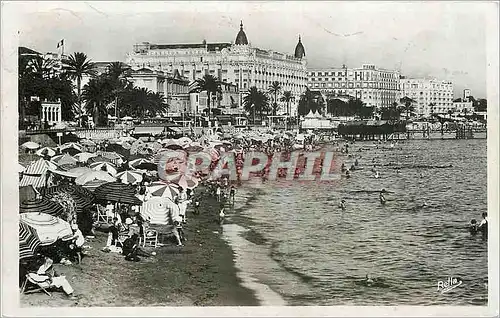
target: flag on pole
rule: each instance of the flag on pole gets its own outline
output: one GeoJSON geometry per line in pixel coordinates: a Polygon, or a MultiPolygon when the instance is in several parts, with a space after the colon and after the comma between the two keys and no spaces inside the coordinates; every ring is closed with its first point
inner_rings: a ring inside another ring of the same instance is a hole
{"type": "Polygon", "coordinates": [[[62,40],[58,42],[57,47],[58,48],[64,46],[64,39],[62,39],[62,40]]]}

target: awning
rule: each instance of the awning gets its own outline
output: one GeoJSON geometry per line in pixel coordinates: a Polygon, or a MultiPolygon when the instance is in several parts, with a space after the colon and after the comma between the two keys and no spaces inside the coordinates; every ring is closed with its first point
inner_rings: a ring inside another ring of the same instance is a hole
{"type": "Polygon", "coordinates": [[[134,133],[137,134],[145,134],[158,135],[164,132],[165,127],[161,126],[151,127],[138,127],[136,126],[134,130],[134,133]]]}

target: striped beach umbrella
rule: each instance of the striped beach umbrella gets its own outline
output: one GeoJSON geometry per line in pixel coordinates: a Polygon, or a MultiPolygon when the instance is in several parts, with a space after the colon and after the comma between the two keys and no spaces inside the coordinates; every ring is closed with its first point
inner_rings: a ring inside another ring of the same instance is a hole
{"type": "Polygon", "coordinates": [[[76,213],[80,213],[84,211],[83,210],[92,206],[94,198],[94,196],[92,192],[78,185],[61,185],[49,188],[44,191],[44,197],[49,200],[54,201],[55,197],[60,193],[65,193],[71,196],[75,204],[76,213]]]}
{"type": "Polygon", "coordinates": [[[92,170],[99,171],[104,171],[108,173],[113,176],[115,176],[117,172],[117,171],[116,167],[112,164],[108,162],[97,162],[90,164],[89,168],[90,167],[92,170]]]}
{"type": "Polygon", "coordinates": [[[21,173],[25,171],[26,169],[27,168],[22,165],[18,163],[18,173],[21,173]]]}
{"type": "Polygon", "coordinates": [[[64,215],[64,211],[63,207],[55,202],[51,201],[46,198],[41,198],[43,199],[38,199],[28,200],[21,203],[19,207],[19,213],[43,213],[57,217],[60,217],[64,215]]]}
{"type": "Polygon", "coordinates": [[[135,187],[118,182],[109,182],[104,184],[103,184],[95,189],[94,193],[97,200],[116,202],[129,204],[136,205],[141,205],[142,201],[138,199],[135,195],[135,187]]]}
{"type": "Polygon", "coordinates": [[[129,184],[135,184],[142,181],[142,173],[141,173],[134,171],[124,171],[122,172],[117,174],[116,177],[118,181],[119,179],[122,183],[129,184]]]}
{"type": "Polygon", "coordinates": [[[171,199],[164,197],[152,197],[141,206],[140,211],[141,216],[152,224],[156,224],[165,225],[170,224],[171,215],[172,211],[176,209],[176,205],[171,199]]]}
{"type": "Polygon", "coordinates": [[[173,199],[177,196],[178,196],[179,192],[177,185],[170,183],[158,181],[159,182],[154,182],[149,186],[148,186],[147,190],[152,196],[159,197],[163,197],[173,199]]]}
{"type": "Polygon", "coordinates": [[[21,259],[33,257],[36,253],[37,248],[39,247],[41,243],[38,237],[35,229],[21,222],[19,224],[19,258],[21,259]]]}
{"type": "Polygon", "coordinates": [[[129,167],[133,169],[138,168],[136,167],[144,163],[150,163],[152,162],[144,158],[137,158],[139,159],[132,160],[128,162],[129,167]]]}
{"type": "Polygon", "coordinates": [[[73,233],[71,227],[69,223],[57,217],[48,214],[42,213],[24,213],[20,215],[20,222],[34,229],[39,240],[41,246],[50,245],[54,243],[59,239],[66,241],[73,239],[73,233]]]}

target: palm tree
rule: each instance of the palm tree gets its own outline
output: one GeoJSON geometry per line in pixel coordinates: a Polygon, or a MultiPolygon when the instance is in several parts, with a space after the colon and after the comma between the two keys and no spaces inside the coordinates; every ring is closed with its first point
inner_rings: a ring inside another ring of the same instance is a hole
{"type": "Polygon", "coordinates": [[[269,89],[269,93],[273,94],[274,96],[274,103],[272,108],[273,110],[273,116],[276,115],[276,112],[278,108],[277,103],[277,96],[278,94],[281,90],[281,86],[279,82],[277,81],[273,81],[270,86],[269,89]]]}
{"type": "Polygon", "coordinates": [[[53,60],[45,58],[41,56],[34,56],[36,57],[32,57],[30,64],[32,71],[33,75],[39,78],[46,79],[52,76],[53,67],[55,66],[55,62],[53,60]]]}
{"type": "Polygon", "coordinates": [[[210,122],[211,110],[210,106],[211,102],[211,98],[212,94],[222,93],[221,85],[220,84],[219,80],[214,77],[214,76],[207,74],[200,79],[196,79],[196,86],[195,90],[200,91],[206,91],[208,96],[207,104],[209,120],[210,122]]]}
{"type": "Polygon", "coordinates": [[[255,125],[255,114],[258,110],[262,121],[262,111],[268,108],[269,101],[267,95],[263,92],[258,90],[257,87],[253,86],[254,87],[250,87],[248,94],[243,98],[243,102],[244,108],[247,112],[252,113],[253,117],[253,122],[255,125]]]}
{"type": "Polygon", "coordinates": [[[291,91],[284,91],[282,96],[281,99],[282,102],[286,102],[287,106],[287,109],[286,109],[288,117],[290,114],[290,102],[294,100],[294,97],[291,91]]]}
{"type": "Polygon", "coordinates": [[[94,123],[96,126],[100,124],[99,120],[100,116],[106,114],[106,110],[105,105],[109,102],[111,89],[109,81],[102,77],[98,77],[90,80],[83,88],[82,93],[82,99],[86,102],[85,107],[88,112],[93,116],[94,123]]]}
{"type": "Polygon", "coordinates": [[[63,60],[63,68],[68,76],[70,78],[77,81],[77,99],[80,118],[79,116],[80,125],[81,123],[82,110],[81,103],[81,98],[82,100],[81,91],[81,80],[84,75],[93,76],[96,74],[95,69],[95,65],[88,59],[86,54],[81,52],[76,52],[69,56],[68,59],[63,60]]]}
{"type": "Polygon", "coordinates": [[[161,114],[165,112],[169,107],[166,102],[165,96],[161,93],[160,92],[152,93],[154,92],[149,92],[148,97],[150,106],[153,113],[155,115],[161,114]]]}
{"type": "Polygon", "coordinates": [[[409,119],[409,113],[415,110],[412,104],[416,101],[406,96],[402,98],[401,98],[400,102],[403,104],[403,108],[406,114],[406,121],[410,120],[409,119]]]}
{"type": "Polygon", "coordinates": [[[130,75],[130,67],[124,63],[119,61],[115,61],[117,62],[112,62],[108,64],[106,73],[110,80],[113,87],[113,91],[112,93],[114,97],[115,116],[118,116],[117,112],[118,108],[118,104],[119,96],[122,93],[126,90],[129,83],[128,78],[130,75]]]}

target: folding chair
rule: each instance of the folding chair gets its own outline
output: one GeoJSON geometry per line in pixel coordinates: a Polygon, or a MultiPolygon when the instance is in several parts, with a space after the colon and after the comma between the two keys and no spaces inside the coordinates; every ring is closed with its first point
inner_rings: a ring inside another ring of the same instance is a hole
{"type": "Polygon", "coordinates": [[[46,290],[50,287],[50,283],[46,281],[42,282],[38,282],[34,280],[34,279],[30,277],[30,274],[25,274],[25,279],[22,285],[21,290],[21,294],[26,294],[33,293],[41,291],[45,292],[48,296],[51,296],[51,293],[46,290]],[[27,284],[29,283],[30,285],[27,284]]]}
{"type": "Polygon", "coordinates": [[[158,231],[156,230],[149,229],[144,231],[144,237],[142,242],[143,246],[144,247],[149,246],[147,247],[152,247],[156,248],[158,245],[158,231]]]}
{"type": "Polygon", "coordinates": [[[97,221],[99,222],[101,221],[105,223],[109,224],[113,222],[113,213],[109,210],[99,205],[97,207],[97,221]]]}

